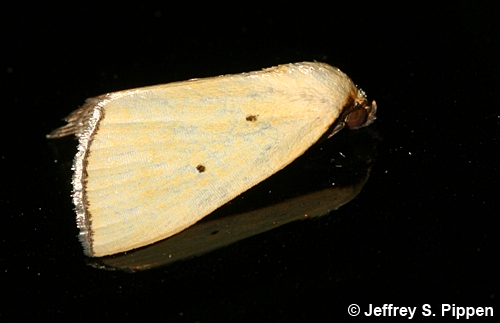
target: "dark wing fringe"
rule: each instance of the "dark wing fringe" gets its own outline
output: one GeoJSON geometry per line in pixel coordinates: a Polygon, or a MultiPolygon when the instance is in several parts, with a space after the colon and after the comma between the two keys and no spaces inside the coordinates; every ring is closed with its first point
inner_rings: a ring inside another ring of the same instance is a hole
{"type": "Polygon", "coordinates": [[[92,115],[93,109],[97,102],[101,101],[101,97],[87,99],[84,105],[70,114],[64,119],[68,124],[54,130],[49,134],[45,135],[49,139],[53,139],[60,138],[66,136],[75,134],[78,136],[82,129],[87,124],[89,119],[92,115]]]}

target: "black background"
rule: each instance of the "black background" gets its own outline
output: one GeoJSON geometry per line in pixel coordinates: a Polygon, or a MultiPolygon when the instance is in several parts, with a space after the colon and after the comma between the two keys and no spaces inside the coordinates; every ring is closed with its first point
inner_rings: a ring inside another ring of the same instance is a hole
{"type": "Polygon", "coordinates": [[[29,5],[18,3],[2,10],[2,116],[0,126],[1,207],[0,272],[3,300],[0,304],[0,318],[34,317],[101,318],[136,316],[191,322],[260,321],[279,322],[348,318],[347,305],[357,302],[365,312],[369,305],[421,306],[430,303],[439,318],[441,303],[463,306],[492,306],[499,312],[499,282],[498,205],[500,122],[499,94],[499,7],[494,1],[414,2],[296,2],[176,4],[167,1],[152,4],[130,3],[92,5],[88,2],[29,5]],[[283,63],[318,60],[341,68],[379,104],[378,119],[372,127],[382,138],[369,180],[358,198],[322,219],[289,224],[203,256],[135,274],[98,270],[87,265],[79,242],[70,197],[71,159],[59,157],[53,143],[45,139],[45,134],[63,124],[60,120],[90,97],[119,90],[192,78],[250,71],[283,63]]]}

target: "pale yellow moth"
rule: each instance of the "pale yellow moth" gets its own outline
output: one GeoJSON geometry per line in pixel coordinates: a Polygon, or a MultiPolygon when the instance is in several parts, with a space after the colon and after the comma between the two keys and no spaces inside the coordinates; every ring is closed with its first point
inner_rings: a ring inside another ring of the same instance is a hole
{"type": "Polygon", "coordinates": [[[87,256],[102,256],[121,252],[144,246],[171,236],[185,229],[235,197],[283,168],[301,155],[323,135],[333,135],[346,124],[352,128],[369,125],[375,118],[376,102],[369,103],[364,92],[356,87],[349,77],[338,69],[324,63],[305,62],[283,65],[253,72],[178,82],[110,93],[86,100],[85,104],[66,118],[67,124],[46,136],[53,139],[75,133],[79,140],[78,151],[74,159],[73,194],[80,240],[87,256]]]}

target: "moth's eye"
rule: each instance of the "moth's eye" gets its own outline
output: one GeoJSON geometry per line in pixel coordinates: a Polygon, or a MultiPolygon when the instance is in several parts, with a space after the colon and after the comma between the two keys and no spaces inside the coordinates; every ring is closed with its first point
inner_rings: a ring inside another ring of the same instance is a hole
{"type": "Polygon", "coordinates": [[[346,121],[347,126],[351,129],[355,129],[363,126],[367,119],[368,114],[366,109],[362,108],[361,108],[354,111],[347,116],[346,121]]]}

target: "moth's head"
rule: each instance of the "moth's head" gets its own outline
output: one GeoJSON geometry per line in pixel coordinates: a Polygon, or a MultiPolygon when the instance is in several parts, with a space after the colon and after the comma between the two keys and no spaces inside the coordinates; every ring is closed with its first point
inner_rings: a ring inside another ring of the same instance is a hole
{"type": "Polygon", "coordinates": [[[336,121],[332,131],[327,138],[329,138],[342,129],[346,124],[351,129],[358,129],[369,125],[375,121],[376,117],[377,106],[375,101],[368,102],[365,92],[358,88],[357,94],[350,97],[344,106],[340,115],[336,121]]]}
{"type": "Polygon", "coordinates": [[[367,126],[374,122],[376,117],[377,106],[375,100],[369,103],[364,92],[360,89],[358,91],[358,95],[352,108],[348,112],[344,119],[345,124],[351,129],[356,129],[367,126]]]}

